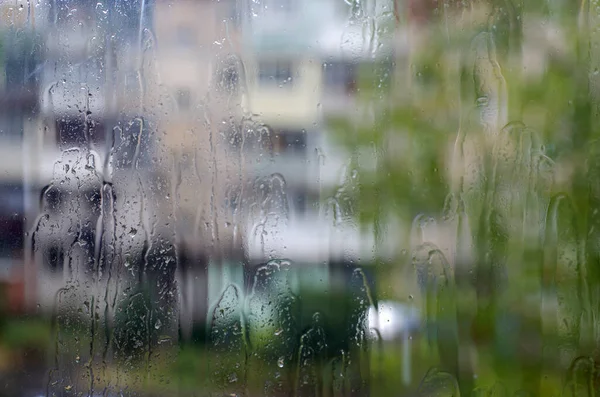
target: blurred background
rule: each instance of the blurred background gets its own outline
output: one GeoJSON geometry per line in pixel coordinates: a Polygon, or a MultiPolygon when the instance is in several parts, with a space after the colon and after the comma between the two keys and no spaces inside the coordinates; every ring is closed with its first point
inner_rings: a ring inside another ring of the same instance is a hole
{"type": "Polygon", "coordinates": [[[592,0],[0,0],[0,396],[462,396],[593,396],[600,392],[600,182],[600,7],[592,0]]]}

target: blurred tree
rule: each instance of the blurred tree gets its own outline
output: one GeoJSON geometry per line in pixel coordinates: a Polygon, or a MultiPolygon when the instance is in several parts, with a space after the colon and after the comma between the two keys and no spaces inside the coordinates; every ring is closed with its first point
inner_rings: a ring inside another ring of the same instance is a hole
{"type": "MultiPolygon", "coordinates": [[[[456,374],[462,391],[471,392],[474,360],[463,352],[474,351],[478,362],[488,356],[497,375],[508,373],[502,347],[507,335],[501,331],[509,320],[529,352],[528,364],[512,362],[511,377],[518,373],[524,390],[538,394],[546,381],[544,375],[556,370],[559,357],[568,362],[600,343],[598,327],[593,321],[600,303],[597,232],[598,206],[597,170],[598,102],[595,88],[597,55],[596,34],[591,25],[597,18],[586,1],[576,4],[564,2],[493,0],[450,2],[407,2],[407,22],[428,27],[416,30],[408,63],[398,63],[394,84],[385,85],[377,73],[364,73],[360,84],[366,111],[363,115],[330,121],[353,158],[344,194],[349,195],[349,212],[366,225],[372,225],[381,232],[393,219],[403,226],[407,236],[424,234],[422,241],[436,245],[454,269],[458,294],[475,298],[456,302],[458,337],[456,352],[440,341],[437,346],[444,369],[456,374]],[[422,219],[436,219],[437,233],[425,234],[422,219]],[[376,156],[375,170],[359,158],[362,151],[376,156]],[[540,336],[542,344],[531,341],[531,334],[540,336]]],[[[399,246],[419,252],[406,238],[399,246]]],[[[392,283],[400,279],[388,277],[380,283],[392,283]]],[[[395,262],[407,264],[400,252],[395,262]]]]}

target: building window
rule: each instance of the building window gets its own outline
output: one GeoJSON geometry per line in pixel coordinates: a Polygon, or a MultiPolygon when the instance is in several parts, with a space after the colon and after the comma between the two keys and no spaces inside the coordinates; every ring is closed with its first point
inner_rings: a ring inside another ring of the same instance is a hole
{"type": "Polygon", "coordinates": [[[308,206],[309,197],[307,192],[299,190],[297,191],[290,191],[287,196],[291,198],[291,206],[296,213],[300,214],[304,214],[307,212],[308,206]]]}
{"type": "Polygon", "coordinates": [[[181,89],[177,91],[176,95],[176,99],[179,110],[189,110],[191,106],[191,93],[189,89],[181,89]]]}
{"type": "Polygon", "coordinates": [[[86,143],[85,140],[85,120],[82,118],[62,118],[56,121],[57,141],[60,146],[71,146],[84,147],[86,143]]]}
{"type": "Polygon", "coordinates": [[[23,201],[24,195],[23,186],[18,184],[4,184],[0,186],[0,202],[3,204],[0,207],[0,258],[15,258],[21,256],[24,245],[23,241],[24,227],[24,206],[23,201]]]}
{"type": "Polygon", "coordinates": [[[291,61],[261,61],[259,64],[259,82],[262,84],[269,84],[278,85],[291,84],[292,82],[293,66],[291,61]]]}
{"type": "Polygon", "coordinates": [[[356,90],[357,81],[356,80],[358,65],[351,63],[339,61],[335,61],[331,62],[327,62],[323,64],[323,74],[324,84],[327,89],[338,91],[342,91],[347,94],[354,93],[356,90]]]}
{"type": "Polygon", "coordinates": [[[106,140],[106,133],[104,124],[102,122],[95,120],[88,120],[88,128],[90,141],[96,145],[102,145],[106,140]]]}
{"type": "Polygon", "coordinates": [[[297,131],[291,131],[281,130],[272,134],[273,146],[274,152],[282,154],[303,154],[306,152],[307,144],[307,136],[305,130],[297,131]]]}

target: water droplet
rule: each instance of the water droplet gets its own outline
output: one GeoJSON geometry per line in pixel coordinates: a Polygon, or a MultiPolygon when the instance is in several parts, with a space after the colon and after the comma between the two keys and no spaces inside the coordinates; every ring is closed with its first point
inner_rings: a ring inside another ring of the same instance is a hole
{"type": "Polygon", "coordinates": [[[157,329],[157,330],[161,328],[162,324],[163,323],[159,320],[161,319],[158,319],[155,324],[155,329],[157,329]]]}
{"type": "Polygon", "coordinates": [[[277,360],[278,367],[283,368],[284,366],[284,357],[282,356],[283,357],[279,357],[278,362],[277,360]]]}

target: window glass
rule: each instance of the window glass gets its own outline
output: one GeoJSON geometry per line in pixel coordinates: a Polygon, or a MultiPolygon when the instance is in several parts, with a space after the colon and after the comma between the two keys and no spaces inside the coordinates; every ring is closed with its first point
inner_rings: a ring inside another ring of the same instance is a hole
{"type": "Polygon", "coordinates": [[[299,397],[428,396],[597,396],[600,392],[600,16],[597,1],[525,0],[0,0],[0,396],[30,397],[291,396],[299,397]]]}
{"type": "Polygon", "coordinates": [[[267,85],[277,85],[292,84],[293,76],[293,65],[292,61],[272,61],[266,60],[260,62],[258,68],[258,77],[260,84],[267,85]]]}

